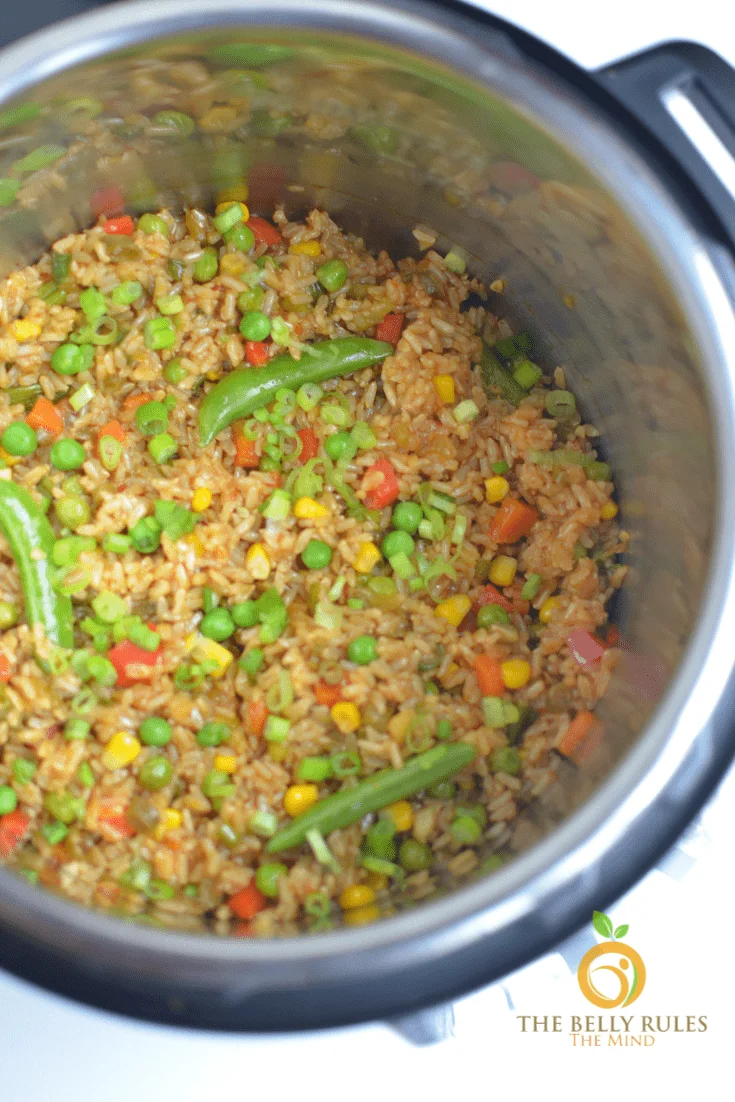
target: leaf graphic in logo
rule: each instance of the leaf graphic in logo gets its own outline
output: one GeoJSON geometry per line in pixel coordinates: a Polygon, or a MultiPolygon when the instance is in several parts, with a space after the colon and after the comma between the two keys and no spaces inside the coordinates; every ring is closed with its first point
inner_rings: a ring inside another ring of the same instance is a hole
{"type": "Polygon", "coordinates": [[[624,937],[627,933],[629,929],[629,925],[625,924],[620,926],[616,928],[614,932],[615,939],[624,937]]]}
{"type": "Polygon", "coordinates": [[[613,925],[611,920],[606,914],[594,910],[592,918],[593,928],[602,936],[608,938],[612,937],[613,933],[613,925]]]}

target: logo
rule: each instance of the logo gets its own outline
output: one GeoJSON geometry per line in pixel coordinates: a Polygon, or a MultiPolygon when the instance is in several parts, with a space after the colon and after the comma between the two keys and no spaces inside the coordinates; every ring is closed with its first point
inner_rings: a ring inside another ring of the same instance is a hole
{"type": "Polygon", "coordinates": [[[593,911],[593,928],[607,940],[596,945],[585,954],[580,962],[577,977],[580,989],[589,1002],[601,1009],[609,1010],[629,1006],[640,996],[645,986],[646,972],[644,963],[638,952],[626,943],[618,940],[626,935],[629,929],[629,925],[621,925],[614,929],[611,919],[603,912],[593,911]]]}

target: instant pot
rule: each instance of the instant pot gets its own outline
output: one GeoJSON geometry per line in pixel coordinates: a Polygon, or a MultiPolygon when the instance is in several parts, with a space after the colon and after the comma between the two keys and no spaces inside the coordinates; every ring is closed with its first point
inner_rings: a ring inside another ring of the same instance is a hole
{"type": "Polygon", "coordinates": [[[374,247],[402,256],[417,251],[416,224],[432,229],[440,249],[463,249],[470,271],[491,287],[487,308],[531,333],[544,367],[562,366],[588,420],[601,428],[600,448],[614,469],[623,526],[630,532],[629,577],[614,610],[622,638],[617,673],[598,711],[607,731],[603,745],[582,769],[558,759],[558,782],[521,814],[508,843],[515,858],[491,876],[455,885],[439,898],[373,926],[268,942],[168,932],[85,910],[0,869],[0,966],[90,1004],[151,1020],[220,1030],[283,1031],[401,1015],[490,982],[550,949],[623,892],[661,856],[706,799],[732,759],[735,496],[733,492],[735,331],[732,197],[720,177],[730,172],[735,86],[731,69],[706,49],[677,43],[590,76],[526,34],[463,5],[280,0],[166,0],[118,4],[49,28],[6,48],[0,56],[0,113],[0,172],[39,146],[64,148],[0,208],[0,276],[35,260],[52,241],[94,221],[91,199],[114,183],[133,212],[212,203],[217,190],[247,178],[252,209],[267,215],[280,203],[292,214],[318,206],[374,247]],[[192,101],[215,108],[224,73],[242,88],[242,110],[215,114],[188,134],[153,121],[158,112],[191,111],[192,101]]]}

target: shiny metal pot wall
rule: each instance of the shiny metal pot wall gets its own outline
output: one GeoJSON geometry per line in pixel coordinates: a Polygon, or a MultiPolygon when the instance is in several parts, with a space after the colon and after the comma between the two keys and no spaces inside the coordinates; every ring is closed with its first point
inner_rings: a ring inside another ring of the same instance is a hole
{"type": "Polygon", "coordinates": [[[365,4],[187,1],[122,5],[48,30],[7,50],[0,61],[0,102],[42,104],[0,144],[0,175],[21,180],[0,211],[0,267],[3,273],[35,259],[49,242],[92,221],[91,196],[114,183],[134,210],[212,202],[214,195],[247,176],[253,208],[268,212],[280,201],[293,213],[319,204],[374,246],[402,255],[417,250],[410,230],[418,221],[436,229],[440,247],[461,246],[480,279],[505,283],[490,305],[533,332],[547,367],[562,363],[616,473],[624,522],[633,535],[630,579],[616,613],[627,648],[601,711],[606,723],[606,746],[584,773],[561,765],[559,782],[519,820],[508,843],[519,856],[501,873],[371,928],[269,944],[169,934],[80,910],[4,872],[0,874],[0,963],[52,987],[142,1016],[224,1028],[266,1029],[314,1026],[403,1011],[497,976],[543,950],[623,889],[669,844],[714,782],[727,757],[728,623],[733,623],[732,364],[735,330],[731,301],[732,261],[693,187],[688,197],[641,150],[640,134],[578,73],[557,76],[536,43],[533,51],[467,9],[365,4]],[[24,156],[41,146],[46,166],[31,172],[24,156]]]}

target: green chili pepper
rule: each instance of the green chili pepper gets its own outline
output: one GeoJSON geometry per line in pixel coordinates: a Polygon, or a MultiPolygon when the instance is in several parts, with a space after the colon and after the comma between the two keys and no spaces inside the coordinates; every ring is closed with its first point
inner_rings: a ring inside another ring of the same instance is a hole
{"type": "Polygon", "coordinates": [[[474,747],[462,742],[436,747],[413,758],[400,769],[389,768],[375,774],[351,788],[340,791],[320,801],[310,810],[300,815],[272,838],[266,846],[267,852],[277,852],[301,844],[309,831],[316,830],[325,835],[336,829],[340,829],[360,820],[368,813],[374,812],[431,786],[455,773],[470,763],[477,753],[474,747]]]}
{"type": "Polygon", "coordinates": [[[506,369],[495,354],[487,345],[483,344],[480,367],[483,384],[487,392],[494,397],[499,390],[501,396],[516,406],[527,396],[526,392],[506,369]]]}
{"type": "Polygon", "coordinates": [[[2,480],[0,484],[0,530],[7,541],[20,574],[28,619],[31,625],[41,624],[50,640],[59,646],[70,649],[74,647],[72,606],[70,597],[58,594],[53,585],[55,568],[52,556],[55,538],[52,528],[40,507],[25,489],[13,482],[2,480]],[[40,552],[42,557],[33,557],[40,552]]]}
{"type": "Polygon", "coordinates": [[[380,362],[393,352],[393,345],[365,338],[348,337],[321,342],[304,349],[300,360],[296,361],[287,353],[277,355],[256,372],[251,369],[242,369],[231,372],[212,388],[203,401],[199,414],[199,422],[202,446],[206,446],[220,431],[236,420],[247,417],[255,410],[264,407],[275,397],[276,391],[282,388],[295,391],[305,383],[317,383],[363,369],[380,362]]]}

